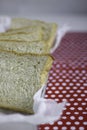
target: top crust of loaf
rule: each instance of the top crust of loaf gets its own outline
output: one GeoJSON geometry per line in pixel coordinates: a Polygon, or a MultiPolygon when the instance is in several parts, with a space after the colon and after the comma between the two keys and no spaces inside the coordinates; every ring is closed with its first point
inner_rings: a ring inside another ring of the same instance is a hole
{"type": "Polygon", "coordinates": [[[10,30],[8,32],[2,33],[0,35],[0,49],[3,50],[12,51],[18,53],[25,53],[42,54],[46,54],[50,53],[50,50],[53,45],[54,40],[55,40],[57,29],[57,24],[53,23],[49,23],[37,20],[32,20],[20,18],[14,18],[16,19],[12,19],[12,24],[10,30]]]}

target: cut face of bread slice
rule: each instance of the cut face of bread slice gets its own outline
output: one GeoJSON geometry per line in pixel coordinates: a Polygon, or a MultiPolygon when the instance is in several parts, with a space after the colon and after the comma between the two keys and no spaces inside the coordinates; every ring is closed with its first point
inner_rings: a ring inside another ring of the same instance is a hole
{"type": "Polygon", "coordinates": [[[19,18],[20,19],[14,19],[12,20],[12,24],[11,28],[8,32],[1,34],[0,35],[0,49],[3,50],[7,50],[12,51],[18,53],[27,53],[42,54],[46,54],[50,53],[50,50],[53,45],[56,36],[57,26],[55,23],[49,23],[37,20],[31,20],[19,18]]]}
{"type": "Polygon", "coordinates": [[[2,41],[4,40],[0,41],[0,50],[8,51],[13,52],[20,54],[28,54],[26,53],[33,54],[46,54],[50,52],[50,48],[48,45],[47,47],[45,41],[40,41],[28,42],[20,41],[22,42],[12,41],[2,41]]]}
{"type": "Polygon", "coordinates": [[[0,51],[0,108],[4,108],[12,110],[21,112],[28,113],[32,114],[33,112],[33,97],[37,90],[38,91],[40,89],[43,84],[45,84],[47,79],[49,70],[52,64],[53,58],[48,55],[37,55],[39,56],[33,55],[19,55],[12,53],[8,52],[0,51]]]}
{"type": "MultiPolygon", "coordinates": [[[[16,42],[20,41],[21,43],[21,41],[26,42],[30,42],[30,43],[34,41],[38,41],[42,40],[42,31],[41,30],[37,30],[37,32],[27,33],[20,32],[20,33],[13,34],[5,35],[1,35],[0,38],[0,42],[3,41],[7,41],[5,40],[10,41],[18,41],[16,42]]],[[[25,44],[26,44],[26,43],[25,42],[25,44]]]]}

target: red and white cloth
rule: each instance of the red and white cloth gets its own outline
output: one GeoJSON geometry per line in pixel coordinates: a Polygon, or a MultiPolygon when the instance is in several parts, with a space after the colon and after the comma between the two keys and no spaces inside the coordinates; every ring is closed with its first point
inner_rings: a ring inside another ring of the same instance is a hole
{"type": "Polygon", "coordinates": [[[54,99],[57,103],[67,100],[67,103],[62,115],[61,119],[57,121],[54,123],[52,122],[48,124],[38,126],[38,130],[87,130],[87,33],[67,33],[63,39],[62,40],[60,46],[56,50],[53,55],[54,56],[56,60],[55,60],[51,69],[46,90],[45,98],[48,99],[54,99]]]}

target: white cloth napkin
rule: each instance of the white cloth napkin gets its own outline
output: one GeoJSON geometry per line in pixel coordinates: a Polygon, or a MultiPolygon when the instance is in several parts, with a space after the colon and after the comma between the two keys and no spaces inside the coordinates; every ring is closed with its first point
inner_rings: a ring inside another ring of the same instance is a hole
{"type": "Polygon", "coordinates": [[[7,16],[0,16],[0,33],[3,33],[7,31],[7,29],[8,31],[11,25],[11,18],[7,16]]]}
{"type": "Polygon", "coordinates": [[[34,115],[23,115],[18,113],[12,114],[3,114],[5,113],[0,114],[0,123],[16,122],[24,122],[36,125],[48,123],[53,122],[57,120],[61,117],[62,112],[66,103],[67,102],[58,103],[51,99],[44,99],[42,96],[41,98],[43,86],[34,96],[34,104],[33,108],[35,113],[34,115]]]}

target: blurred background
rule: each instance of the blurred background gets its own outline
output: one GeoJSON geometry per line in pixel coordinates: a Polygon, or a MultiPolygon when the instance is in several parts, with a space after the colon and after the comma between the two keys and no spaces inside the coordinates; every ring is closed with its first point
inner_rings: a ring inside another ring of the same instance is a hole
{"type": "Polygon", "coordinates": [[[31,19],[38,19],[52,22],[56,22],[59,24],[59,28],[60,27],[65,24],[69,24],[72,28],[72,30],[80,30],[87,31],[87,0],[0,0],[0,15],[8,15],[14,17],[27,17],[31,19]]]}
{"type": "Polygon", "coordinates": [[[19,16],[28,16],[32,17],[36,16],[40,17],[38,16],[47,15],[45,16],[50,15],[48,16],[57,15],[87,15],[87,0],[0,0],[0,15],[4,15],[8,14],[6,15],[19,16]]]}

